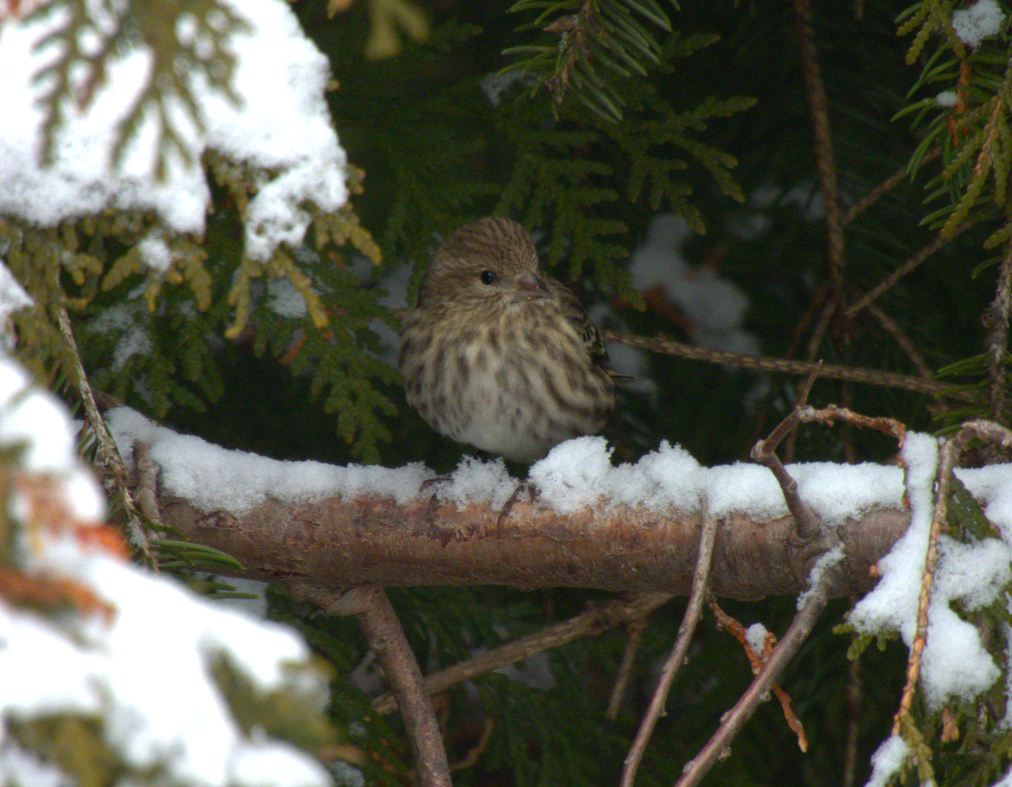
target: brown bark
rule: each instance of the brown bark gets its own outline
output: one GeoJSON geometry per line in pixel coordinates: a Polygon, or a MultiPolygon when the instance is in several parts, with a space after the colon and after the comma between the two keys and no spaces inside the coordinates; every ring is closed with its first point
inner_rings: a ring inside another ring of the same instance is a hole
{"type": "MultiPolygon", "coordinates": [[[[431,505],[427,496],[401,506],[389,499],[336,497],[312,503],[294,504],[270,500],[240,517],[221,511],[206,513],[175,497],[160,501],[164,524],[178,529],[186,539],[218,548],[236,557],[245,567],[244,576],[282,582],[304,583],[330,589],[369,584],[384,586],[453,585],[502,585],[525,589],[549,587],[579,587],[621,591],[663,591],[686,596],[691,586],[701,524],[699,512],[666,516],[641,508],[587,510],[565,517],[533,502],[516,503],[498,530],[496,526],[498,511],[471,505],[458,511],[453,505],[431,505]]],[[[735,514],[718,522],[710,582],[714,595],[745,600],[800,592],[811,561],[819,556],[798,544],[790,517],[760,523],[735,514]]],[[[832,589],[832,596],[864,593],[875,583],[871,568],[908,526],[908,512],[885,509],[868,513],[839,527],[846,554],[840,585],[832,589]]]]}

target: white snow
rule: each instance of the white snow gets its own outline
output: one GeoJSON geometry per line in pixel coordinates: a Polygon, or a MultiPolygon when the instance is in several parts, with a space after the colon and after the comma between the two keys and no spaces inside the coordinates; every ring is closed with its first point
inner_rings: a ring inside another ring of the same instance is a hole
{"type": "Polygon", "coordinates": [[[23,749],[13,741],[5,738],[0,721],[0,786],[5,787],[20,787],[25,784],[34,787],[75,787],[79,782],[52,764],[43,762],[33,754],[23,749]]]}
{"type": "Polygon", "coordinates": [[[995,0],[979,0],[968,8],[954,11],[952,15],[952,26],[958,38],[969,47],[976,48],[984,38],[997,34],[1001,29],[1005,21],[1005,15],[995,0]]]}
{"type": "Polygon", "coordinates": [[[117,408],[106,413],[106,420],[125,460],[131,462],[134,442],[141,441],[149,445],[151,458],[162,470],[161,482],[167,494],[187,499],[203,511],[227,510],[240,515],[258,506],[270,497],[289,502],[309,502],[337,495],[348,497],[371,495],[390,497],[401,503],[416,497],[422,482],[435,475],[419,462],[400,469],[353,465],[338,467],[311,461],[288,462],[275,460],[241,451],[230,451],[192,436],[181,435],[153,423],[129,408],[117,408]]]}
{"type": "Polygon", "coordinates": [[[531,467],[529,477],[539,490],[539,502],[563,514],[568,514],[593,505],[616,506],[625,504],[672,510],[692,511],[698,508],[700,466],[683,448],[663,443],[658,450],[645,456],[635,465],[612,466],[606,440],[600,437],[582,437],[567,441],[553,448],[546,457],[531,467]]]}
{"type": "MultiPolygon", "coordinates": [[[[22,367],[0,352],[0,449],[7,450],[18,447],[23,451],[20,465],[28,471],[46,474],[52,482],[50,494],[59,494],[68,512],[86,522],[104,518],[105,506],[104,495],[91,474],[77,458],[71,421],[65,407],[53,394],[34,385],[22,367]]],[[[16,489],[11,504],[13,512],[26,516],[36,504],[33,498],[16,489]]]]}
{"type": "MultiPolygon", "coordinates": [[[[938,556],[928,611],[927,645],[922,655],[921,684],[929,708],[936,709],[953,697],[970,700],[989,688],[1001,673],[987,651],[976,628],[957,614],[951,606],[954,601],[969,612],[997,601],[1012,578],[1010,541],[990,538],[959,543],[944,533],[939,539],[938,556]]],[[[934,503],[933,486],[938,458],[936,440],[924,435],[908,433],[902,454],[908,466],[907,492],[911,506],[911,525],[878,565],[882,577],[875,589],[859,601],[848,618],[858,632],[873,633],[898,632],[909,648],[916,633],[921,577],[924,569],[934,503]]],[[[985,511],[990,518],[999,513],[1005,516],[992,519],[1004,532],[1012,532],[1012,518],[1008,517],[1009,468],[993,466],[982,470],[959,470],[959,475],[971,492],[987,501],[989,494],[998,498],[999,508],[986,502],[985,511]],[[1004,470],[1004,483],[998,480],[1004,470]]]]}
{"type": "Polygon", "coordinates": [[[82,468],[73,450],[73,429],[65,408],[50,394],[31,385],[26,373],[11,360],[0,356],[0,448],[23,442],[15,490],[29,475],[40,483],[57,484],[69,512],[65,520],[55,519],[50,499],[44,522],[33,515],[31,495],[15,496],[10,524],[31,523],[31,531],[19,531],[18,568],[26,573],[68,580],[108,607],[88,611],[72,608],[51,616],[0,599],[0,784],[66,785],[71,782],[57,769],[42,764],[8,738],[4,719],[13,716],[25,719],[73,713],[101,719],[106,743],[127,763],[138,769],[161,771],[166,781],[220,787],[323,787],[331,782],[318,762],[281,742],[246,737],[213,677],[212,667],[221,660],[243,674],[259,694],[282,690],[296,692],[321,708],[326,701],[327,679],[310,668],[311,653],[304,641],[288,628],[242,615],[197,597],[173,579],[146,572],[82,538],[80,525],[93,526],[104,516],[104,497],[89,472],[82,468]]]}
{"type": "Polygon", "coordinates": [[[508,500],[517,486],[517,482],[510,477],[501,458],[486,462],[473,457],[464,457],[448,480],[440,482],[433,490],[440,499],[452,502],[459,508],[472,504],[485,505],[494,508],[501,508],[508,500]]]}
{"type": "MultiPolygon", "coordinates": [[[[270,783],[251,775],[243,764],[250,756],[250,747],[214,682],[209,667],[221,656],[246,676],[261,693],[293,686],[306,691],[307,677],[299,674],[297,685],[288,674],[288,665],[307,664],[310,654],[304,642],[290,630],[238,614],[195,596],[171,578],[152,576],[118,558],[85,549],[72,537],[47,539],[27,564],[33,570],[72,578],[113,604],[113,616],[65,616],[56,623],[27,610],[9,608],[0,602],[0,674],[19,678],[6,682],[0,698],[0,714],[13,713],[26,717],[59,712],[77,712],[104,717],[107,740],[134,768],[166,767],[178,780],[210,785],[255,784],[327,784],[321,767],[300,754],[301,767],[295,768],[294,754],[287,750],[270,783]]],[[[325,693],[325,681],[320,675],[313,691],[325,693]]]]}
{"type": "MultiPolygon", "coordinates": [[[[788,514],[779,486],[767,468],[751,463],[703,469],[684,449],[665,443],[634,464],[613,466],[605,439],[585,436],[562,443],[530,468],[529,479],[539,490],[537,504],[568,515],[592,506],[604,512],[619,506],[638,506],[671,514],[698,511],[704,503],[710,516],[723,517],[739,514],[762,522],[788,514]]],[[[333,467],[312,462],[281,462],[223,449],[154,425],[134,412],[123,408],[108,413],[111,428],[127,458],[136,439],[149,443],[153,460],[161,466],[166,492],[186,498],[204,510],[225,509],[240,515],[269,497],[289,501],[308,501],[330,496],[386,496],[403,503],[420,495],[422,482],[434,475],[418,463],[397,470],[377,467],[333,467]]],[[[898,632],[909,647],[915,635],[919,594],[933,507],[933,489],[938,453],[937,440],[927,435],[908,433],[902,454],[908,470],[892,466],[815,463],[788,465],[787,470],[798,483],[799,494],[824,524],[835,527],[878,508],[901,508],[905,492],[911,503],[911,526],[879,564],[880,584],[856,605],[849,619],[860,633],[898,632]]],[[[992,685],[1000,673],[975,630],[952,609],[953,602],[970,611],[995,603],[1011,579],[1009,540],[990,538],[964,543],[941,537],[920,680],[930,707],[937,707],[952,697],[972,698],[992,685]]],[[[468,457],[448,479],[432,487],[441,500],[463,506],[474,504],[500,507],[517,488],[501,460],[487,462],[468,457]]],[[[1012,533],[1012,468],[1005,466],[961,471],[960,476],[1004,534],[1012,533]]],[[[827,556],[815,569],[812,577],[843,555],[839,550],[827,556]]]]}
{"type": "Polygon", "coordinates": [[[933,438],[918,434],[908,434],[903,447],[903,458],[907,466],[908,495],[912,509],[910,526],[888,554],[878,562],[881,578],[875,589],[859,601],[850,614],[850,621],[859,632],[898,631],[909,647],[915,635],[918,599],[932,516],[933,500],[932,488],[937,464],[937,443],[933,438]]]}
{"type": "Polygon", "coordinates": [[[899,735],[893,735],[882,743],[872,756],[873,771],[865,787],[885,787],[899,770],[909,754],[909,747],[899,735]]]}
{"type": "Polygon", "coordinates": [[[715,349],[750,354],[758,354],[758,343],[753,335],[740,328],[750,305],[749,297],[733,283],[719,276],[708,266],[691,267],[684,258],[683,247],[693,233],[685,220],[671,214],[658,214],[651,222],[645,242],[633,253],[629,267],[635,289],[642,293],[657,289],[665,299],[680,310],[691,323],[690,336],[695,344],[715,349]]]}
{"type": "Polygon", "coordinates": [[[807,579],[807,589],[799,595],[796,601],[796,607],[799,611],[804,608],[821,581],[825,572],[837,564],[844,558],[845,552],[843,545],[839,543],[821,556],[811,570],[807,579]]]}
{"type": "Polygon", "coordinates": [[[110,365],[111,371],[120,371],[129,359],[136,355],[145,355],[153,350],[153,341],[145,326],[148,310],[146,304],[140,300],[133,299],[129,297],[101,312],[85,326],[91,332],[118,337],[112,351],[110,365]]]}
{"type": "Polygon", "coordinates": [[[753,653],[759,656],[763,656],[766,638],[769,632],[763,624],[759,623],[754,623],[745,630],[745,634],[746,640],[753,653]]]}
{"type": "Polygon", "coordinates": [[[154,271],[163,273],[171,266],[172,260],[171,250],[160,233],[151,233],[143,238],[137,245],[142,261],[154,271]]]}
{"type": "Polygon", "coordinates": [[[958,98],[956,91],[948,90],[938,93],[935,98],[935,101],[938,106],[947,107],[953,107],[957,104],[958,98]]]}
{"type": "Polygon", "coordinates": [[[15,278],[5,264],[0,261],[0,325],[5,324],[9,316],[15,312],[32,305],[34,301],[15,278]]]}
{"type": "MultiPolygon", "coordinates": [[[[154,58],[145,45],[123,50],[105,71],[106,83],[96,88],[92,102],[82,110],[76,101],[65,101],[66,124],[58,132],[53,166],[42,169],[39,160],[43,109],[38,99],[50,86],[50,79],[34,82],[31,77],[60,54],[57,47],[34,50],[35,43],[65,22],[63,13],[55,10],[32,23],[9,19],[0,29],[0,103],[4,108],[4,123],[0,125],[0,212],[43,226],[53,226],[67,217],[95,214],[107,208],[154,211],[171,231],[202,234],[210,195],[200,158],[208,149],[259,170],[259,189],[250,202],[245,227],[246,255],[257,260],[266,260],[279,243],[299,244],[311,218],[302,203],[313,202],[323,211],[334,212],[346,202],[345,157],[330,122],[323,94],[330,74],[325,56],[305,37],[288,5],[280,0],[226,0],[235,14],[249,24],[249,30],[232,35],[227,43],[237,59],[231,87],[241,100],[238,105],[210,85],[200,72],[186,75],[205,127],[202,133],[177,98],[169,100],[169,119],[189,154],[190,162],[169,155],[165,181],[155,180],[154,165],[160,121],[149,107],[119,166],[110,172],[109,165],[118,123],[126,116],[146,83],[154,58]]],[[[86,4],[97,29],[104,30],[115,22],[95,4],[86,4]]],[[[181,41],[193,36],[184,18],[179,24],[181,41]]],[[[155,253],[144,258],[156,267],[166,255],[155,253]]]]}
{"type": "Polygon", "coordinates": [[[272,278],[267,281],[267,296],[266,305],[273,313],[286,318],[297,320],[306,316],[307,312],[305,301],[302,295],[288,278],[272,278]]]}

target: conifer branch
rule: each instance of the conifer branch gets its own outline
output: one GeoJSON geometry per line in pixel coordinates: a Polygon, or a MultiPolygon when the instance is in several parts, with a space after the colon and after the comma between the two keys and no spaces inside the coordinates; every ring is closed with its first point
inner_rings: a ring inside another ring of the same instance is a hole
{"type": "Polygon", "coordinates": [[[916,628],[907,663],[907,679],[894,720],[892,735],[899,735],[916,728],[911,717],[911,711],[920,673],[922,656],[927,640],[930,601],[938,555],[938,544],[942,528],[946,520],[954,469],[967,446],[974,440],[980,440],[1007,450],[1012,448],[1012,431],[1001,425],[986,421],[973,421],[966,424],[940,447],[934,485],[934,503],[919,597],[916,628]]]}
{"type": "Polygon", "coordinates": [[[88,377],[83,365],[67,311],[61,305],[57,318],[60,331],[72,362],[75,384],[86,414],[88,423],[98,442],[98,461],[103,467],[105,474],[113,480],[116,495],[126,514],[127,524],[131,544],[139,550],[150,567],[157,571],[158,562],[152,553],[138,507],[129,488],[129,476],[126,466],[97,406],[88,377]]]}
{"type": "Polygon", "coordinates": [[[967,395],[951,386],[895,373],[863,368],[750,355],[715,350],[689,345],[661,337],[645,337],[603,330],[602,335],[605,340],[643,349],[712,363],[725,364],[733,367],[788,374],[807,375],[816,372],[823,377],[873,385],[889,387],[937,396],[965,399],[967,395]]]}
{"type": "Polygon", "coordinates": [[[840,209],[836,168],[831,130],[829,124],[828,105],[819,65],[810,0],[795,0],[794,7],[814,137],[816,157],[826,215],[828,250],[831,277],[834,284],[834,299],[842,303],[844,292],[843,268],[845,264],[843,226],[840,209]]]}
{"type": "MultiPolygon", "coordinates": [[[[990,396],[991,420],[1004,424],[1008,423],[1007,403],[1008,361],[1009,356],[1008,345],[1010,310],[1010,300],[1012,300],[1012,240],[1006,242],[1000,261],[995,298],[983,317],[987,333],[988,373],[990,380],[990,396]]],[[[1012,222],[1012,215],[1008,221],[1012,222]]]]}

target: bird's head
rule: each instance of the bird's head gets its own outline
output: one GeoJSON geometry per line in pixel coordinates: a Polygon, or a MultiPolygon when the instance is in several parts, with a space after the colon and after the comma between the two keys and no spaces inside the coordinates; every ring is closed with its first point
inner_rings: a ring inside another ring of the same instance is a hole
{"type": "Polygon", "coordinates": [[[425,273],[419,293],[418,308],[436,308],[443,306],[486,308],[495,304],[504,306],[549,297],[551,293],[542,276],[535,247],[527,231],[517,222],[501,217],[486,217],[476,222],[462,226],[447,236],[437,250],[425,273]]]}

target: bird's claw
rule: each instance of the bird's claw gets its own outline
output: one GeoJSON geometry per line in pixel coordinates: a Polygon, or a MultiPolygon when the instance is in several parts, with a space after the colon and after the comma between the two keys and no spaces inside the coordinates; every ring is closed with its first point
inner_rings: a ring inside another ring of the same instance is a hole
{"type": "Polygon", "coordinates": [[[533,502],[540,493],[536,485],[529,481],[524,481],[518,485],[501,509],[497,517],[496,530],[497,536],[502,534],[502,526],[515,504],[519,501],[522,494],[527,493],[529,502],[533,502]]]}

